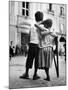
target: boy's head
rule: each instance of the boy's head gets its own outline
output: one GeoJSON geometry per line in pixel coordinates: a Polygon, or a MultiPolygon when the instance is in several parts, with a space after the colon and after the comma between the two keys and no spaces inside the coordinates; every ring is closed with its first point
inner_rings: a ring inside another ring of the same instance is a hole
{"type": "Polygon", "coordinates": [[[42,21],[43,19],[43,13],[39,11],[38,10],[35,14],[35,18],[36,22],[42,21]]]}
{"type": "Polygon", "coordinates": [[[50,19],[46,19],[48,20],[44,20],[41,24],[43,24],[45,28],[47,28],[48,29],[52,27],[52,20],[50,19]]]}

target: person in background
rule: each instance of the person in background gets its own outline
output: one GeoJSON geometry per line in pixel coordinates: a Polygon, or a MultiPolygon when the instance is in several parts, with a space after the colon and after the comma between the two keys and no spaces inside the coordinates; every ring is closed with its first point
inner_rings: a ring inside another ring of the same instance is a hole
{"type": "MultiPolygon", "coordinates": [[[[38,58],[39,54],[39,37],[37,27],[36,29],[35,24],[32,28],[31,26],[30,33],[30,40],[29,47],[28,54],[26,62],[26,69],[25,73],[21,76],[19,77],[22,78],[26,78],[26,80],[29,76],[28,73],[30,68],[32,68],[33,62],[35,58],[35,60],[34,65],[35,69],[33,77],[33,80],[35,80],[39,78],[38,74],[37,76],[38,65],[38,61],[39,57],[38,58]]],[[[43,19],[43,13],[39,11],[38,10],[35,14],[35,19],[37,24],[39,24],[43,19]]]]}
{"type": "Polygon", "coordinates": [[[65,63],[66,61],[66,41],[64,45],[63,45],[65,49],[65,56],[64,54],[65,58],[65,63]]]}
{"type": "Polygon", "coordinates": [[[13,41],[12,42],[11,40],[9,49],[9,53],[10,61],[13,56],[13,41]]]}
{"type": "Polygon", "coordinates": [[[15,50],[16,52],[15,46],[13,46],[13,56],[15,56],[15,50]]]}

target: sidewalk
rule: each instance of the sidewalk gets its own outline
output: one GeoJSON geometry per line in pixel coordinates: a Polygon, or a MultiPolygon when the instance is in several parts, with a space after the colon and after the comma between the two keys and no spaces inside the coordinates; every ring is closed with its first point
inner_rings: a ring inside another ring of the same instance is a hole
{"type": "Polygon", "coordinates": [[[39,71],[38,69],[38,74],[41,78],[37,80],[32,80],[34,71],[34,66],[33,68],[29,70],[29,78],[31,79],[20,79],[19,76],[21,76],[25,71],[25,69],[26,57],[22,56],[18,56],[20,57],[16,57],[12,58],[12,59],[9,63],[10,72],[9,70],[10,75],[8,76],[10,76],[9,81],[10,79],[9,83],[10,81],[9,86],[11,89],[21,88],[25,88],[28,87],[26,88],[32,87],[30,88],[37,87],[41,87],[56,86],[61,86],[66,85],[65,77],[66,79],[65,75],[66,71],[66,65],[64,59],[64,57],[59,58],[59,73],[60,71],[59,76],[60,74],[59,78],[57,78],[55,69],[54,62],[51,68],[50,69],[50,73],[51,81],[49,81],[49,82],[42,79],[46,78],[46,76],[45,71],[40,69],[39,71]]]}

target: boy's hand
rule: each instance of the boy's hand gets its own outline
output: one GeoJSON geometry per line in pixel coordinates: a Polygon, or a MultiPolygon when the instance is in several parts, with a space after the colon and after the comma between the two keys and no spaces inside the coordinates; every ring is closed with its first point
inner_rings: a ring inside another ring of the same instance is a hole
{"type": "Polygon", "coordinates": [[[39,30],[44,31],[45,29],[43,25],[35,24],[35,28],[36,26],[39,30]]]}

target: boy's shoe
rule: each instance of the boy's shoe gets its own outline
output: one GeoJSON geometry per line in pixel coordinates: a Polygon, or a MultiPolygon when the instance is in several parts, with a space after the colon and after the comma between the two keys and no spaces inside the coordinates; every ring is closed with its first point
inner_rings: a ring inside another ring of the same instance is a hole
{"type": "Polygon", "coordinates": [[[29,75],[25,73],[25,75],[24,73],[21,77],[20,75],[20,78],[27,79],[29,78],[29,75]]]}
{"type": "Polygon", "coordinates": [[[38,75],[34,75],[33,78],[33,80],[36,80],[40,78],[38,75]]]}

